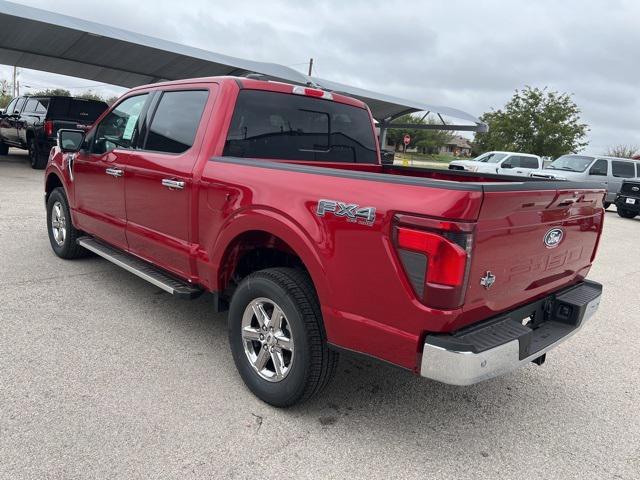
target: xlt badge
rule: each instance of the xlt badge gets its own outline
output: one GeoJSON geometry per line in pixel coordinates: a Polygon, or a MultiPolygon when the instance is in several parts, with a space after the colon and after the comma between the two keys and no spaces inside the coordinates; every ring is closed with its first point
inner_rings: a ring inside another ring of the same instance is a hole
{"type": "Polygon", "coordinates": [[[316,211],[317,216],[324,217],[328,212],[338,217],[344,217],[348,222],[361,223],[370,226],[374,223],[376,216],[376,211],[375,207],[361,207],[356,204],[351,204],[335,200],[319,199],[316,211]]]}

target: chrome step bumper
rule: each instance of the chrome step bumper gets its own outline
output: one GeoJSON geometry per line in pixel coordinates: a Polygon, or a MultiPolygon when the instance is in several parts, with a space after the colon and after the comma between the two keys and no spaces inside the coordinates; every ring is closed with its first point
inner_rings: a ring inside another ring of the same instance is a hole
{"type": "Polygon", "coordinates": [[[425,340],[420,372],[421,376],[445,383],[456,385],[469,385],[501,375],[542,357],[547,352],[580,330],[598,309],[602,292],[602,286],[595,282],[585,281],[577,285],[573,286],[496,318],[462,330],[451,335],[436,334],[428,335],[425,340]],[[522,324],[525,319],[531,319],[526,325],[522,324]]]}

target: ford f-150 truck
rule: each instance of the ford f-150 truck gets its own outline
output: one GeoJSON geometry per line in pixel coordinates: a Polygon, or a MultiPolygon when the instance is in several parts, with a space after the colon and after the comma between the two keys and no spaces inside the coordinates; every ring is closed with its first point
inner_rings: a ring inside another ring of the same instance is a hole
{"type": "Polygon", "coordinates": [[[54,253],[67,260],[92,251],[178,297],[192,298],[207,291],[219,311],[228,308],[228,332],[231,351],[241,378],[252,392],[271,405],[287,406],[311,397],[322,389],[334,372],[339,352],[355,352],[372,356],[434,380],[462,386],[479,382],[532,362],[543,363],[546,352],[579,330],[598,308],[602,286],[585,278],[595,257],[603,222],[602,185],[442,170],[417,169],[381,164],[373,119],[365,103],[317,88],[244,78],[218,77],[148,85],[130,90],[87,131],[61,130],[44,175],[48,233],[54,253]]]}

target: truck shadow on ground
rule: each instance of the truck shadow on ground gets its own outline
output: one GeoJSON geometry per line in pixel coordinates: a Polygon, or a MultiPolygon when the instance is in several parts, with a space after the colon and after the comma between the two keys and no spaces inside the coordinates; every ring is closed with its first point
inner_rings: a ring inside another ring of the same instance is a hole
{"type": "MultiPolygon", "coordinates": [[[[364,428],[381,433],[401,430],[419,435],[427,431],[451,435],[452,428],[471,427],[480,424],[491,425],[498,430],[505,428],[504,423],[508,420],[511,426],[539,421],[547,412],[555,418],[569,418],[576,415],[576,390],[568,389],[563,380],[543,371],[547,366],[529,366],[502,377],[468,387],[457,387],[426,380],[404,370],[377,361],[342,354],[335,378],[326,390],[310,401],[288,409],[275,409],[256,399],[246,388],[237,374],[227,343],[227,313],[213,313],[213,302],[211,296],[205,295],[193,301],[178,300],[114,266],[105,282],[116,282],[126,293],[131,303],[144,296],[152,296],[153,307],[147,311],[152,321],[164,323],[172,335],[188,337],[190,348],[199,351],[203,362],[231,372],[231,380],[222,385],[211,385],[212,390],[223,388],[233,390],[233,396],[247,397],[250,413],[260,419],[261,424],[271,418],[303,419],[307,425],[322,429],[351,427],[364,428]],[[215,345],[227,348],[211,348],[215,345]]],[[[201,379],[203,383],[220,381],[213,377],[201,379]]],[[[83,261],[92,262],[108,262],[94,257],[83,261]]]]}

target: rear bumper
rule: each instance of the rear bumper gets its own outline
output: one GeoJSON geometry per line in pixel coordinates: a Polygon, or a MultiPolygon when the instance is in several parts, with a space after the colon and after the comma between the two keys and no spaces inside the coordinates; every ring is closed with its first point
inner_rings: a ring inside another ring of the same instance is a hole
{"type": "Polygon", "coordinates": [[[640,213],[640,198],[634,196],[630,196],[622,194],[620,194],[616,197],[614,202],[617,208],[621,208],[627,210],[640,213]],[[634,199],[634,204],[627,203],[627,198],[634,199]]]}
{"type": "Polygon", "coordinates": [[[602,285],[588,280],[579,284],[557,292],[545,298],[498,317],[462,330],[451,335],[436,334],[428,335],[425,340],[420,372],[421,376],[449,384],[458,385],[469,385],[504,374],[541,357],[547,352],[577,332],[591,318],[598,308],[602,292],[602,285]],[[523,326],[523,319],[532,318],[528,324],[523,326]]]}

